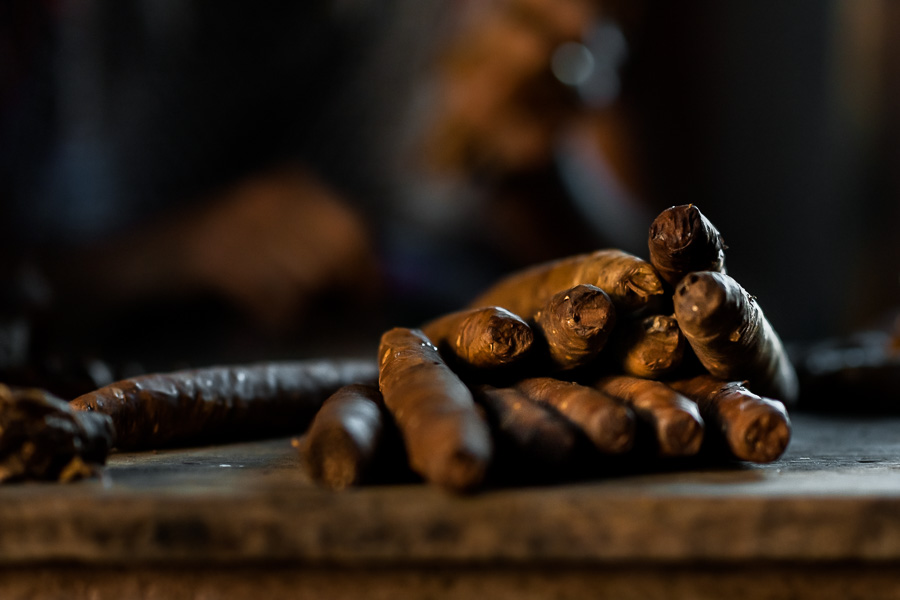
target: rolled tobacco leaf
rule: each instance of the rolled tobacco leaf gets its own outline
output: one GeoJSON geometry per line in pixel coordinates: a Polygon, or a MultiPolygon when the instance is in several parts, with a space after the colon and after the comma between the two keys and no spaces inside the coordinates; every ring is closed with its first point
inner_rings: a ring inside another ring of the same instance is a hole
{"type": "Polygon", "coordinates": [[[145,375],[119,381],[74,399],[70,405],[74,411],[90,411],[109,415],[114,426],[116,447],[122,450],[138,450],[169,446],[285,435],[305,430],[325,399],[339,388],[352,383],[375,382],[378,367],[372,362],[361,360],[322,360],[275,362],[243,366],[224,366],[145,375]]]}
{"type": "Polygon", "coordinates": [[[411,468],[428,481],[450,491],[463,492],[477,488],[483,481],[492,456],[492,442],[489,427],[476,406],[471,392],[458,376],[443,361],[436,346],[419,330],[397,327],[382,334],[378,352],[380,369],[379,387],[385,402],[403,437],[411,468]]]}
{"type": "Polygon", "coordinates": [[[319,410],[305,435],[294,440],[293,444],[300,452],[302,464],[312,480],[324,487],[337,490],[361,483],[372,474],[370,470],[375,466],[379,451],[383,451],[386,437],[391,432],[380,393],[375,385],[353,384],[341,388],[327,399],[319,410]]]}
{"type": "Polygon", "coordinates": [[[573,457],[579,445],[579,433],[574,425],[553,409],[530,400],[525,394],[514,388],[498,388],[483,384],[476,391],[476,398],[485,409],[495,441],[497,470],[502,469],[505,475],[512,470],[514,476],[524,475],[545,474],[565,466],[573,457]]]}
{"type": "Polygon", "coordinates": [[[720,447],[724,447],[734,458],[759,463],[767,463],[778,459],[786,449],[791,437],[791,423],[783,402],[762,397],[750,391],[740,382],[730,382],[721,380],[709,375],[701,375],[689,379],[670,382],[671,387],[697,402],[700,412],[707,424],[707,436],[720,447]]]}
{"type": "Polygon", "coordinates": [[[565,370],[584,365],[593,360],[604,347],[616,323],[615,309],[609,296],[600,288],[587,284],[580,284],[571,288],[554,294],[548,301],[534,316],[535,326],[545,344],[550,363],[555,369],[565,370]]]}
{"type": "Polygon", "coordinates": [[[648,425],[654,433],[658,454],[664,457],[678,457],[695,455],[700,449],[704,434],[704,422],[696,404],[689,399],[662,382],[623,375],[603,377],[594,385],[599,389],[627,404],[635,413],[637,418],[648,425]]]}
{"type": "Polygon", "coordinates": [[[525,355],[532,345],[534,337],[531,327],[520,317],[503,308],[495,307],[483,307],[453,312],[439,317],[425,324],[420,330],[439,348],[443,356],[451,356],[457,364],[478,369],[490,369],[514,363],[525,355]]]}
{"type": "Polygon", "coordinates": [[[623,323],[615,333],[615,349],[613,353],[623,374],[650,379],[663,379],[671,376],[681,368],[688,350],[688,344],[674,316],[662,315],[650,315],[623,323]]]}
{"type": "Polygon", "coordinates": [[[658,215],[650,226],[648,243],[650,263],[654,266],[662,278],[674,287],[686,274],[697,271],[708,271],[725,272],[725,244],[719,232],[694,204],[686,204],[668,208],[658,215]]]}
{"type": "Polygon", "coordinates": [[[95,475],[105,463],[114,436],[112,421],[107,415],[94,412],[80,412],[72,409],[67,402],[36,388],[12,389],[0,383],[0,481],[45,480],[70,481],[95,475]]]}
{"type": "Polygon", "coordinates": [[[764,396],[770,396],[787,403],[793,403],[798,395],[797,375],[781,340],[765,316],[757,301],[732,278],[722,273],[706,271],[692,273],[683,279],[676,289],[674,300],[675,315],[681,329],[697,357],[709,373],[720,379],[732,381],[745,381],[750,389],[764,396]]]}
{"type": "Polygon", "coordinates": [[[531,400],[551,407],[569,420],[583,432],[599,451],[606,454],[621,454],[631,449],[634,443],[635,421],[632,411],[621,402],[596,389],[578,384],[548,377],[525,378],[514,386],[531,400]]]}
{"type": "Polygon", "coordinates": [[[571,288],[579,284],[591,284],[601,289],[611,298],[619,316],[645,308],[654,301],[663,299],[664,290],[663,283],[656,271],[649,263],[635,256],[617,249],[605,249],[586,254],[578,255],[544,263],[513,273],[495,283],[470,303],[470,307],[500,306],[526,319],[530,318],[547,303],[554,294],[571,288]]]}

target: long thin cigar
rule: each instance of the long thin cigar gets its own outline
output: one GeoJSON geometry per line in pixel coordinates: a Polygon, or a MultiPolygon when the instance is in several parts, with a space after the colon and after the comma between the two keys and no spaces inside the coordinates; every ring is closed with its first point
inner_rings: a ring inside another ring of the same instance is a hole
{"type": "Polygon", "coordinates": [[[608,454],[619,454],[629,451],[634,443],[635,423],[632,411],[622,403],[596,389],[573,383],[547,377],[523,379],[514,386],[533,401],[541,403],[551,407],[568,419],[584,432],[598,450],[608,454]]]}
{"type": "Polygon", "coordinates": [[[294,445],[300,450],[302,464],[312,480],[325,487],[338,490],[360,483],[366,476],[382,444],[386,426],[382,397],[375,385],[352,384],[341,388],[327,399],[318,412],[304,437],[295,441],[294,445]]]}
{"type": "Polygon", "coordinates": [[[412,469],[434,484],[452,491],[468,491],[482,484],[492,453],[490,431],[484,419],[479,415],[471,392],[442,359],[437,349],[421,331],[397,327],[382,334],[379,350],[379,385],[384,401],[402,434],[412,469]]]}
{"type": "Polygon", "coordinates": [[[654,432],[660,456],[668,457],[689,456],[696,454],[699,450],[703,441],[704,423],[696,404],[664,383],[630,376],[621,375],[602,378],[595,384],[597,388],[622,401],[633,409],[638,419],[649,424],[654,432]]]}
{"type": "Polygon", "coordinates": [[[463,365],[477,369],[490,369],[510,364],[522,358],[531,347],[534,337],[531,327],[520,317],[502,308],[496,307],[483,307],[474,309],[466,309],[441,316],[424,325],[421,330],[439,349],[443,355],[450,355],[463,365]]]}
{"type": "Polygon", "coordinates": [[[592,285],[580,284],[552,296],[546,304],[534,316],[535,325],[546,345],[550,362],[554,368],[562,370],[571,369],[589,363],[603,349],[616,323],[615,309],[609,296],[601,289],[592,285]]]}
{"type": "Polygon", "coordinates": [[[690,379],[670,382],[671,387],[697,402],[701,414],[708,424],[708,436],[717,436],[737,459],[766,464],[778,459],[788,446],[791,435],[791,423],[783,403],[756,395],[743,386],[741,382],[727,382],[708,375],[702,375],[690,379]]]}
{"type": "Polygon", "coordinates": [[[609,295],[615,305],[619,316],[642,309],[652,302],[663,298],[664,290],[663,283],[656,271],[649,263],[635,256],[617,249],[603,249],[592,253],[569,257],[537,265],[511,274],[495,283],[470,303],[470,307],[499,306],[528,319],[544,306],[554,294],[571,288],[579,284],[588,284],[597,286],[609,295]]]}
{"type": "Polygon", "coordinates": [[[123,451],[236,439],[285,435],[305,430],[325,399],[339,388],[352,383],[373,382],[377,376],[377,367],[373,362],[360,360],[310,360],[303,361],[205,368],[139,376],[114,383],[74,399],[69,405],[76,411],[93,411],[111,416],[115,432],[115,446],[123,451]]]}

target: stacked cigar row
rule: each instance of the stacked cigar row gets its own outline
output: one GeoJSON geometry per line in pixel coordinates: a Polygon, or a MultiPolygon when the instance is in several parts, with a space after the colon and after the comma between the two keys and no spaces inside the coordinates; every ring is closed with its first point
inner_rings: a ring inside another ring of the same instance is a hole
{"type": "Polygon", "coordinates": [[[318,483],[336,490],[407,468],[430,483],[452,491],[470,491],[512,474],[517,481],[598,473],[618,466],[709,457],[765,463],[780,458],[790,440],[790,423],[784,404],[794,402],[798,393],[796,375],[779,338],[755,300],[726,271],[722,235],[693,204],[668,208],[656,218],[649,229],[649,261],[618,250],[602,250],[533,267],[500,280],[464,309],[440,317],[416,329],[397,327],[382,334],[378,355],[378,384],[346,386],[325,401],[304,437],[295,441],[309,475],[318,483]]]}

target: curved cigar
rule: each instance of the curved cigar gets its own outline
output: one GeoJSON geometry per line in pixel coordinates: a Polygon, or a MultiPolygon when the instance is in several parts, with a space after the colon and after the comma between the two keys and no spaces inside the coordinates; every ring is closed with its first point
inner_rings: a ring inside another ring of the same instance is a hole
{"type": "Polygon", "coordinates": [[[703,441],[704,423],[696,404],[664,383],[636,377],[622,375],[601,378],[595,385],[598,389],[620,400],[632,408],[638,419],[650,425],[655,433],[659,455],[667,457],[690,456],[698,452],[703,441]]]}
{"type": "Polygon", "coordinates": [[[668,208],[658,215],[650,226],[648,243],[650,262],[666,282],[675,287],[686,274],[697,271],[710,271],[725,272],[724,260],[726,247],[720,233],[695,205],[687,204],[668,208]]]}
{"type": "Polygon", "coordinates": [[[75,411],[64,401],[38,389],[11,389],[0,383],[0,482],[22,480],[56,480],[65,482],[97,474],[102,466],[112,445],[113,431],[112,420],[104,414],[75,411]]]}
{"type": "Polygon", "coordinates": [[[719,436],[720,442],[728,448],[735,458],[760,463],[772,462],[780,457],[788,446],[791,435],[791,426],[787,411],[781,402],[754,394],[747,389],[739,382],[727,382],[708,375],[702,375],[690,379],[670,382],[671,387],[697,402],[701,414],[708,424],[708,436],[719,436]]]}
{"type": "Polygon", "coordinates": [[[633,320],[621,326],[621,331],[617,332],[616,353],[623,373],[648,379],[663,379],[675,373],[682,365],[688,345],[675,317],[664,315],[653,315],[633,320]]]}
{"type": "Polygon", "coordinates": [[[372,464],[381,445],[385,431],[385,423],[382,396],[375,385],[353,384],[341,388],[325,401],[313,420],[305,436],[293,444],[300,450],[302,464],[312,480],[336,491],[359,483],[365,478],[368,469],[372,464]]]}
{"type": "Polygon", "coordinates": [[[411,468],[429,481],[452,491],[465,491],[473,489],[482,483],[491,457],[492,449],[490,432],[484,419],[479,415],[471,392],[441,358],[437,349],[421,331],[397,327],[382,334],[379,350],[379,386],[385,402],[403,437],[411,468]]]}
{"type": "Polygon", "coordinates": [[[500,306],[528,320],[548,302],[553,295],[581,284],[595,285],[609,295],[619,315],[642,309],[654,300],[663,298],[664,290],[662,280],[649,263],[637,257],[617,249],[604,249],[588,254],[578,255],[537,265],[512,274],[500,280],[470,303],[470,307],[500,306]]]}
{"type": "Polygon", "coordinates": [[[544,470],[562,465],[572,458],[577,445],[578,435],[573,425],[555,411],[533,401],[516,388],[498,388],[486,385],[478,387],[477,398],[485,409],[497,441],[497,453],[503,468],[525,473],[544,470]]]}
{"type": "Polygon", "coordinates": [[[794,402],[798,394],[797,376],[780,339],[756,301],[733,279],[725,274],[707,271],[688,274],[677,286],[674,301],[675,315],[681,329],[698,358],[709,373],[720,379],[746,381],[749,388],[765,396],[770,396],[788,403],[794,402]]]}
{"type": "Polygon", "coordinates": [[[534,316],[535,326],[545,342],[551,364],[558,369],[571,369],[588,363],[603,349],[616,323],[615,309],[609,296],[601,289],[592,285],[580,284],[552,296],[545,306],[541,307],[534,316]]]}
{"type": "Polygon", "coordinates": [[[378,367],[369,360],[309,360],[305,361],[214,367],[139,376],[114,383],[74,399],[69,405],[76,411],[92,411],[109,415],[115,429],[115,446],[122,450],[146,449],[174,445],[256,437],[270,437],[304,431],[326,397],[345,385],[376,380],[378,367]]]}
{"type": "Polygon", "coordinates": [[[526,378],[514,386],[531,400],[552,407],[584,432],[597,448],[603,453],[612,454],[624,453],[631,449],[634,441],[635,423],[632,411],[619,401],[596,389],[548,377],[526,378]]]}
{"type": "Polygon", "coordinates": [[[423,326],[421,330],[442,352],[453,356],[463,364],[478,369],[494,368],[512,363],[521,358],[531,346],[534,338],[531,327],[520,317],[502,308],[496,307],[484,307],[458,311],[436,318],[423,326]]]}

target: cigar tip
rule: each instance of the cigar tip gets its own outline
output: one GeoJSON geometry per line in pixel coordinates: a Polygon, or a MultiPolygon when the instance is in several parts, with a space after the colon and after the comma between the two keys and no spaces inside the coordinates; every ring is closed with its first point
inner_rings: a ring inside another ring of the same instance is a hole
{"type": "Polygon", "coordinates": [[[529,349],[533,342],[533,333],[528,324],[521,320],[513,320],[495,315],[489,321],[484,333],[484,341],[489,349],[489,354],[502,362],[508,362],[520,356],[529,349]]]}
{"type": "Polygon", "coordinates": [[[597,448],[606,454],[619,454],[627,452],[633,447],[635,436],[635,419],[633,413],[625,405],[620,405],[609,410],[599,411],[595,415],[590,427],[585,432],[597,448]]]}
{"type": "Polygon", "coordinates": [[[720,274],[715,272],[693,272],[684,277],[676,287],[674,303],[676,318],[680,324],[689,323],[701,323],[717,314],[722,306],[726,305],[728,292],[720,274]]]}
{"type": "Polygon", "coordinates": [[[702,444],[704,431],[702,422],[689,413],[681,411],[673,411],[669,418],[660,422],[658,436],[660,455],[670,457],[679,457],[692,456],[698,453],[702,444]]]}
{"type": "Polygon", "coordinates": [[[670,252],[680,250],[689,245],[693,241],[695,232],[701,229],[705,218],[696,206],[692,204],[685,204],[670,207],[661,212],[651,224],[650,229],[651,246],[656,245],[670,252]]]}
{"type": "Polygon", "coordinates": [[[758,463],[768,463],[779,459],[788,446],[791,436],[790,424],[780,414],[769,411],[759,411],[751,420],[745,429],[742,438],[744,449],[743,455],[736,453],[739,458],[758,463]]]}
{"type": "Polygon", "coordinates": [[[470,492],[480,486],[486,476],[487,464],[484,458],[460,448],[446,459],[440,469],[433,474],[432,482],[450,491],[459,492],[470,492]]]}

